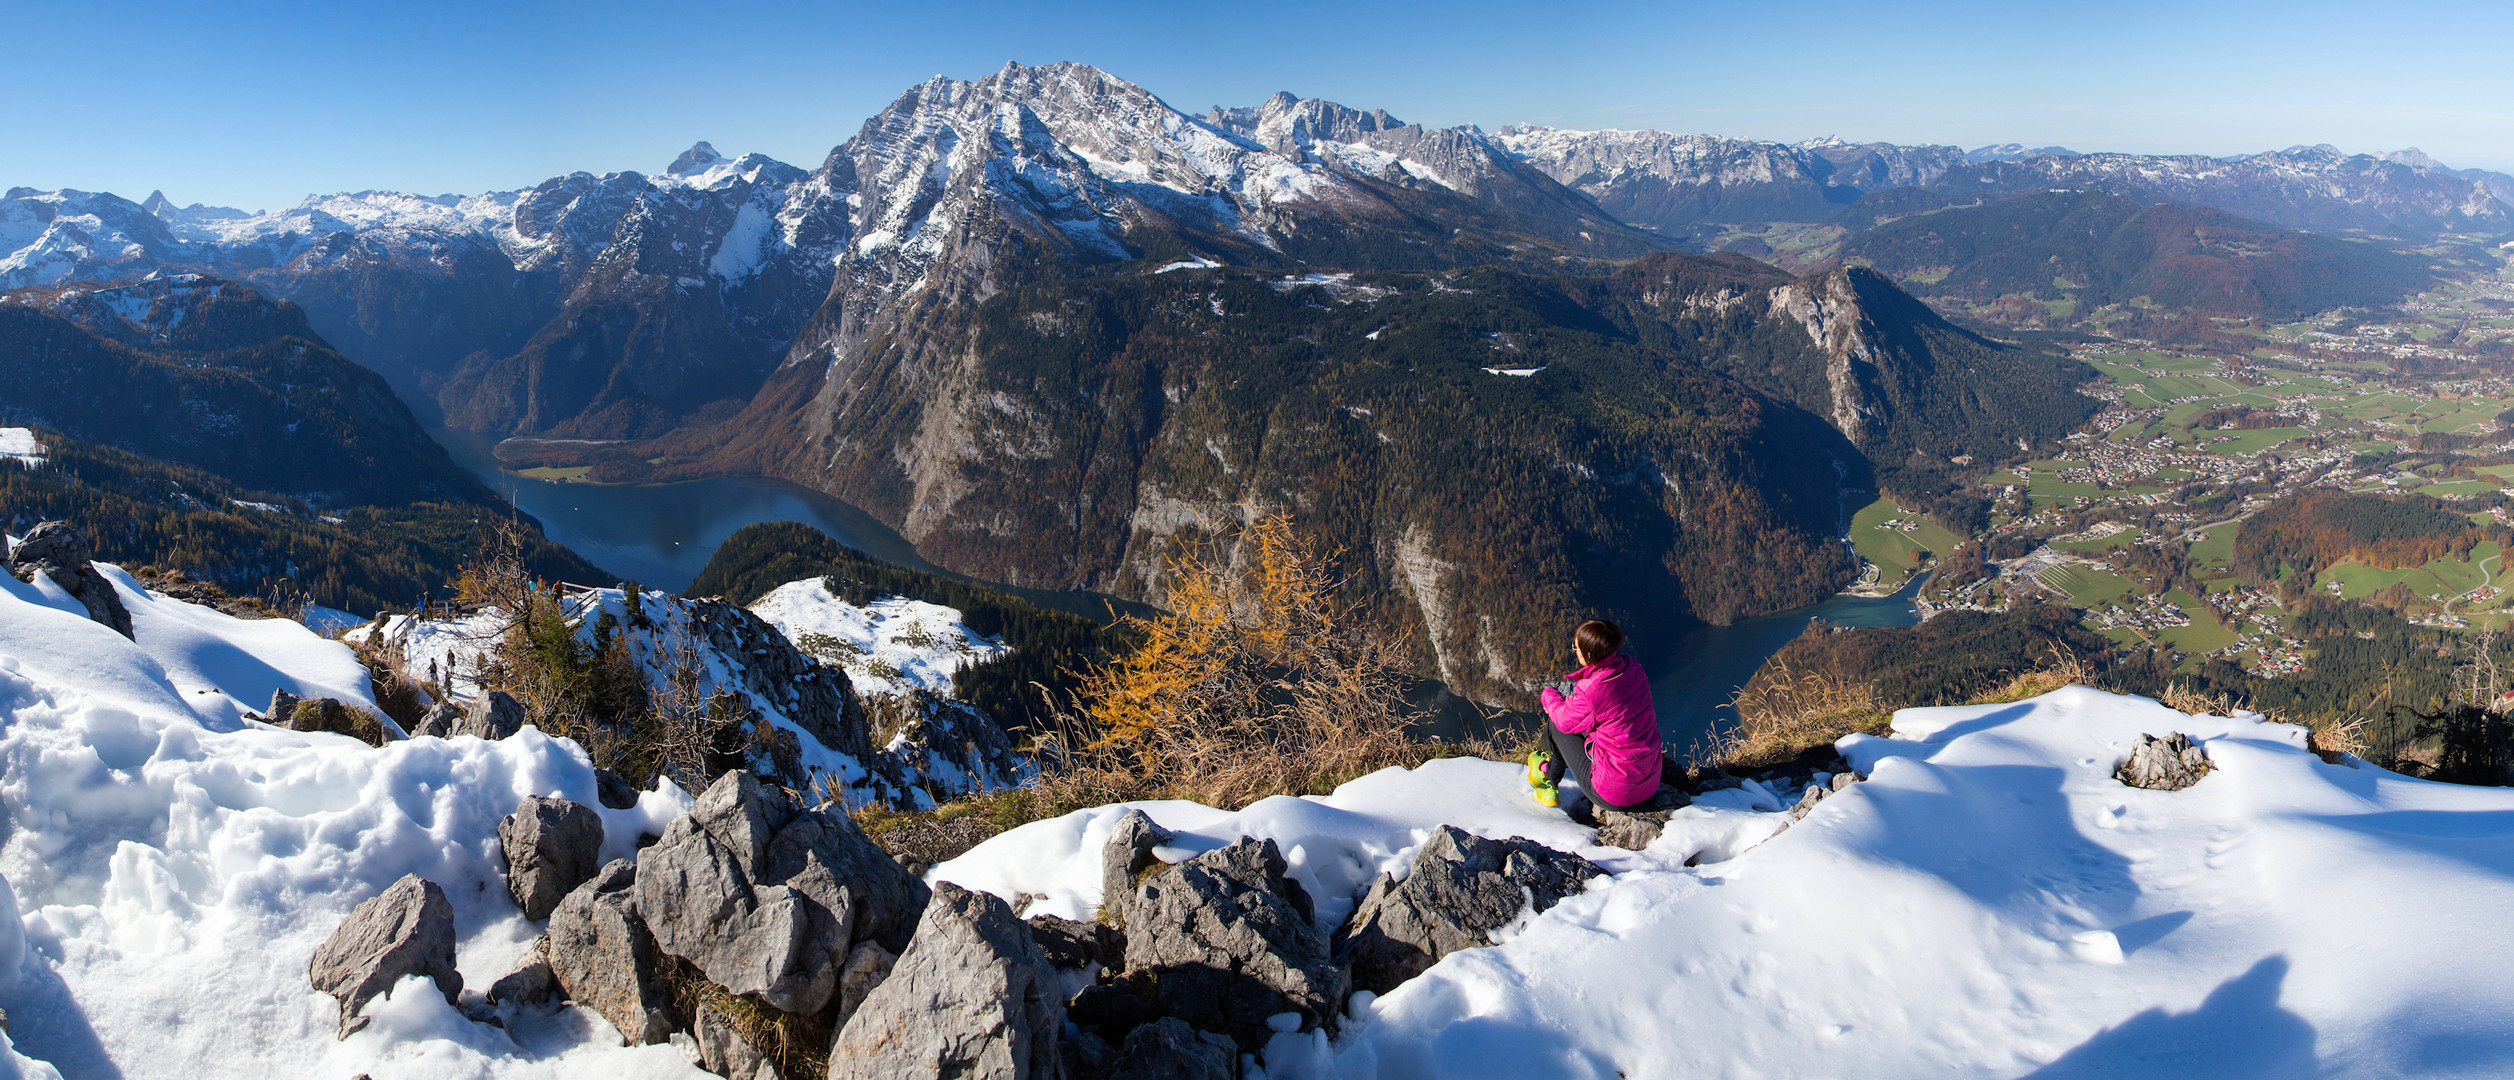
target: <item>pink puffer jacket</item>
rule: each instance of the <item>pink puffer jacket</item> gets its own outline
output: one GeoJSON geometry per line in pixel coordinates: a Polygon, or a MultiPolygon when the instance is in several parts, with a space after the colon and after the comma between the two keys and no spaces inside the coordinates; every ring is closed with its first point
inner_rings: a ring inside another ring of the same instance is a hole
{"type": "Polygon", "coordinates": [[[1596,798],[1620,806],[1636,805],[1654,795],[1662,778],[1660,737],[1648,677],[1640,665],[1628,655],[1617,654],[1564,676],[1575,684],[1569,697],[1548,686],[1541,692],[1540,703],[1558,731],[1586,735],[1596,798]]]}

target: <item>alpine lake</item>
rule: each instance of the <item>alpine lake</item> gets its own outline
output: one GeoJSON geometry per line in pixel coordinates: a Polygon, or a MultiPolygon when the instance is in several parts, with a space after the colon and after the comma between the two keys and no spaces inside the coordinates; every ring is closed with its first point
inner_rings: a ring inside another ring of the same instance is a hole
{"type": "MultiPolygon", "coordinates": [[[[747,524],[784,520],[808,523],[850,547],[901,566],[949,574],[920,557],[906,538],[860,509],[820,492],[787,482],[758,477],[721,477],[667,484],[605,485],[525,476],[502,469],[493,453],[495,437],[447,429],[431,430],[459,464],[541,522],[547,534],[619,578],[675,592],[687,587],[726,538],[747,524]]],[[[1919,621],[1912,600],[1923,578],[1917,577],[1891,597],[1834,596],[1819,603],[1720,626],[1696,625],[1665,641],[1635,640],[1629,649],[1651,674],[1663,744],[1680,759],[1717,727],[1735,722],[1729,701],[1763,663],[1818,618],[1843,627],[1906,626],[1919,621]]],[[[1149,610],[1097,594],[1007,587],[1010,592],[1047,607],[1105,620],[1112,612],[1149,610]]],[[[1479,734],[1491,724],[1529,724],[1528,715],[1484,719],[1450,698],[1430,729],[1448,738],[1479,734]]]]}

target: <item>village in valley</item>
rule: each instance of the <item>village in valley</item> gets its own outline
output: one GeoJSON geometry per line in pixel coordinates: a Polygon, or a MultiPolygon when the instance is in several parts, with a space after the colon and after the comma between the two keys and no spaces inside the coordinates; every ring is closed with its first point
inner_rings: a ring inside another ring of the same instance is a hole
{"type": "Polygon", "coordinates": [[[1854,515],[1848,540],[1866,564],[1854,592],[1880,596],[1911,588],[1923,619],[1952,610],[2000,611],[2028,598],[2081,608],[2083,625],[2128,650],[2154,646],[2179,667],[2221,657],[2260,677],[2296,674],[2309,663],[2308,649],[2286,625],[2300,590],[2388,606],[2416,624],[2446,628],[2503,627],[2514,621],[2514,574],[2493,540],[2413,566],[2382,568],[2350,560],[2326,568],[2308,582],[2260,580],[2237,565],[2233,544],[2243,521],[2274,502],[2310,490],[2423,495],[2485,527],[2514,523],[2514,363],[2514,258],[2494,273],[2452,283],[2385,311],[2344,311],[2284,325],[2220,323],[2227,335],[2209,347],[2087,335],[2056,343],[2102,375],[2079,390],[2105,403],[2056,453],[1993,473],[1984,481],[1992,506],[1986,530],[1969,537],[1882,497],[1854,515]]]}

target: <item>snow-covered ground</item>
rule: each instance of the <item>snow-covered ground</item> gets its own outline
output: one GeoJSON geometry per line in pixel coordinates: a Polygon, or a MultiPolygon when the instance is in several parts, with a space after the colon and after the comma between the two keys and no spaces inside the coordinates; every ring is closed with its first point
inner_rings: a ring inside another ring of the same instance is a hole
{"type": "MultiPolygon", "coordinates": [[[[1538,917],[1503,945],[1456,954],[1358,1013],[1338,1042],[1284,1035],[1267,1065],[1271,1076],[1415,1077],[2502,1076],[2514,1070],[2514,791],[2449,786],[2321,761],[2304,748],[2304,730],[2245,718],[2189,717],[2150,702],[2071,687],[2021,704],[1902,711],[1891,740],[1852,736],[1842,749],[1869,776],[1775,837],[1778,815],[1689,809],[1649,852],[1624,856],[1585,846],[1586,833],[1522,800],[1515,766],[1456,760],[1364,778],[1325,798],[1268,800],[1233,816],[1187,804],[1147,804],[1153,818],[1182,833],[1178,858],[1242,833],[1275,837],[1315,896],[1335,897],[1376,871],[1403,866],[1431,824],[1448,822],[1488,836],[1521,835],[1596,858],[1615,875],[1538,917]],[[2109,776],[2138,734],[2173,729],[2202,741],[2219,769],[2181,793],[2131,790],[2109,776]]],[[[1022,827],[934,870],[933,876],[1001,894],[1044,893],[1034,912],[1082,913],[1098,903],[1097,848],[1118,811],[1103,808],[1022,827]]],[[[1320,904],[1321,920],[1340,918],[1350,903],[1320,904]]]]}
{"type": "Polygon", "coordinates": [[[781,585],[750,605],[750,610],[780,630],[804,652],[845,669],[859,693],[880,694],[923,689],[949,694],[953,674],[964,667],[998,658],[1006,653],[1004,645],[968,630],[958,609],[899,597],[881,597],[860,608],[830,593],[818,577],[781,585]]]}
{"type": "MultiPolygon", "coordinates": [[[[1180,835],[1169,859],[1251,835],[1275,837],[1331,922],[1375,874],[1404,868],[1433,825],[1528,837],[1593,858],[1613,875],[1480,949],[1454,955],[1380,1000],[1360,1000],[1340,1037],[1280,1036],[1255,1077],[1573,1076],[2496,1076],[2514,1068],[2514,791],[2446,786],[2317,760],[2291,726],[2179,714],[2144,700],[2069,689],[2013,705],[1903,711],[1890,738],[1845,739],[1844,754],[1868,775],[1784,831],[1786,792],[1725,791],[1682,813],[1645,853],[1595,847],[1591,832],[1527,801],[1515,765],[1456,759],[1364,777],[1325,797],[1269,799],[1234,814],[1174,801],[1144,807],[1180,835]],[[2200,739],[2218,770],[2183,792],[2133,791],[2108,775],[2137,734],[2172,729],[2200,739]]],[[[65,597],[0,576],[0,967],[0,1004],[11,1020],[0,1075],[125,1076],[700,1077],[674,1046],[620,1048],[606,1024],[578,1010],[508,1013],[504,1029],[469,1022],[419,982],[369,1007],[376,1021],[346,1041],[334,1040],[334,1004],[308,986],[306,960],[349,909],[407,872],[439,882],[455,906],[465,984],[479,989],[504,971],[536,933],[502,892],[495,827],[524,793],[558,794],[595,807],[593,770],[577,747],[530,730],[505,741],[421,738],[374,749],[341,736],[281,731],[241,719],[242,707],[275,687],[355,697],[349,651],[287,620],[238,620],[143,592],[108,568],[134,615],[136,642],[63,609],[65,597]]],[[[1028,912],[1086,916],[1098,903],[1099,845],[1120,809],[1103,807],[1020,827],[932,873],[1001,895],[1038,893],[1028,912]]],[[[611,856],[684,811],[687,798],[665,784],[628,811],[602,811],[611,856]]]]}
{"type": "Polygon", "coordinates": [[[48,450],[36,437],[32,429],[21,427],[0,427],[0,458],[11,459],[29,467],[43,464],[48,450]]]}
{"type": "MultiPolygon", "coordinates": [[[[134,615],[135,641],[63,608],[58,591],[0,575],[0,804],[9,816],[0,861],[0,1008],[7,1012],[14,1049],[70,1077],[347,1076],[702,1076],[671,1046],[621,1050],[606,1025],[573,1011],[516,1016],[505,1031],[466,1021],[437,994],[410,984],[379,1005],[377,1022],[346,1041],[334,1041],[335,1006],[308,985],[308,958],[350,909],[408,872],[440,883],[455,907],[465,984],[481,989],[505,971],[537,932],[505,895],[495,828],[525,794],[556,794],[599,808],[592,768],[578,748],[530,729],[506,741],[424,738],[373,748],[341,735],[287,732],[240,718],[277,688],[368,703],[364,670],[346,648],[286,619],[243,620],[139,590],[120,570],[99,564],[134,615]]],[[[667,784],[627,811],[604,810],[607,858],[629,855],[640,832],[660,832],[688,803],[667,784]]],[[[0,1054],[0,1075],[46,1073],[0,1054]]]]}

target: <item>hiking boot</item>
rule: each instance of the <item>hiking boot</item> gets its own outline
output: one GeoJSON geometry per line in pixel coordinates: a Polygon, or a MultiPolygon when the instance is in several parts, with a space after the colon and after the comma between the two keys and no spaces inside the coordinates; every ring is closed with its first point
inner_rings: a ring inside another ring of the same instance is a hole
{"type": "Polygon", "coordinates": [[[1554,756],[1550,749],[1540,748],[1530,752],[1527,758],[1526,782],[1533,788],[1549,788],[1553,786],[1547,777],[1547,766],[1552,763],[1554,756]]]}
{"type": "Polygon", "coordinates": [[[1556,784],[1540,782],[1532,785],[1532,797],[1537,804],[1546,807],[1557,807],[1559,803],[1559,790],[1556,784]]]}

